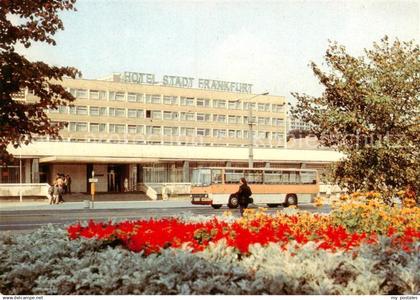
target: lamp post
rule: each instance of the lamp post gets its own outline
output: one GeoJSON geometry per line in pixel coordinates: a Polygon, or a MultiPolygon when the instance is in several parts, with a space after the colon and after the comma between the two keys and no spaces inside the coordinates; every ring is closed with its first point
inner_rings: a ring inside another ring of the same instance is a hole
{"type": "Polygon", "coordinates": [[[285,103],[285,114],[284,121],[285,119],[284,130],[285,130],[284,135],[284,148],[287,149],[287,144],[288,126],[288,122],[289,122],[288,118],[289,110],[289,106],[291,106],[291,104],[292,103],[289,102],[285,103]]]}
{"type": "Polygon", "coordinates": [[[23,202],[22,189],[22,159],[21,150],[20,148],[19,155],[19,179],[20,183],[19,194],[20,202],[23,202]]]}
{"type": "MultiPolygon", "coordinates": [[[[248,147],[249,151],[248,166],[249,168],[253,168],[253,142],[254,144],[253,137],[253,124],[254,126],[253,120],[253,116],[251,103],[248,102],[248,116],[249,134],[248,132],[249,138],[249,143],[248,147]]],[[[249,101],[259,96],[264,96],[269,94],[269,92],[265,92],[256,95],[246,100],[249,101]]],[[[242,99],[239,99],[235,101],[238,101],[242,99]]]]}

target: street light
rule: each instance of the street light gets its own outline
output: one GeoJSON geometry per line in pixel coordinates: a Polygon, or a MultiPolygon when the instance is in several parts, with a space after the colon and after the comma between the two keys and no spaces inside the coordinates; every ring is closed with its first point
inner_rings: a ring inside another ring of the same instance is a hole
{"type": "MultiPolygon", "coordinates": [[[[251,168],[253,168],[253,142],[254,144],[253,137],[253,130],[252,126],[255,124],[252,122],[253,116],[252,111],[252,107],[250,103],[249,102],[248,109],[248,116],[249,134],[248,132],[249,138],[249,146],[248,144],[249,152],[248,167],[251,168]]],[[[245,100],[249,101],[259,96],[264,96],[269,94],[269,92],[265,92],[253,96],[245,100]]],[[[242,99],[238,99],[235,101],[239,101],[242,99]]]]}

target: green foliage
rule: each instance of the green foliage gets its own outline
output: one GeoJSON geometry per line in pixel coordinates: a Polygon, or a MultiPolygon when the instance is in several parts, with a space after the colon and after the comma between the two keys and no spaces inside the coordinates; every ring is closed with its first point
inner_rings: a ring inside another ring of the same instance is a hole
{"type": "Polygon", "coordinates": [[[64,29],[63,24],[58,15],[59,10],[74,10],[75,0],[34,1],[15,0],[13,1],[1,1],[0,12],[0,91],[1,98],[0,105],[0,162],[5,164],[13,158],[7,150],[7,146],[11,144],[16,148],[23,144],[30,144],[33,135],[49,135],[54,138],[59,138],[59,131],[64,124],[52,124],[45,111],[46,108],[58,108],[58,105],[65,105],[74,100],[73,96],[62,87],[59,82],[65,75],[74,78],[81,73],[71,67],[53,67],[39,61],[31,62],[17,52],[15,46],[19,43],[28,49],[32,42],[44,42],[55,46],[54,34],[59,30],[64,29]],[[29,101],[19,101],[14,95],[26,90],[33,94],[37,100],[29,101]]]}
{"type": "Polygon", "coordinates": [[[416,252],[393,251],[388,239],[383,239],[376,245],[367,245],[354,252],[333,253],[318,249],[316,244],[310,242],[296,251],[293,244],[285,251],[281,251],[278,244],[271,244],[263,248],[258,244],[250,246],[250,255],[239,258],[236,252],[223,241],[212,245],[201,253],[194,254],[186,250],[165,249],[160,255],[154,254],[146,257],[119,247],[104,247],[99,241],[84,239],[68,240],[65,230],[50,225],[31,233],[20,235],[8,235],[4,232],[0,237],[0,293],[5,294],[83,295],[178,294],[289,294],[365,295],[374,294],[417,294],[420,290],[420,258],[416,252]]]}
{"type": "Polygon", "coordinates": [[[297,100],[297,106],[292,112],[295,117],[313,125],[311,132],[317,136],[321,145],[333,148],[345,154],[346,158],[335,165],[333,176],[336,183],[352,192],[357,191],[375,190],[383,192],[389,198],[398,191],[409,186],[416,191],[420,191],[420,183],[418,179],[420,159],[420,126],[419,122],[420,102],[420,65],[419,46],[413,42],[400,42],[397,38],[392,44],[387,37],[374,44],[372,49],[364,51],[364,57],[355,57],[348,54],[345,47],[332,42],[326,52],[325,60],[328,71],[324,71],[312,61],[311,67],[315,75],[325,89],[321,97],[313,97],[305,94],[291,93],[297,100]]]}

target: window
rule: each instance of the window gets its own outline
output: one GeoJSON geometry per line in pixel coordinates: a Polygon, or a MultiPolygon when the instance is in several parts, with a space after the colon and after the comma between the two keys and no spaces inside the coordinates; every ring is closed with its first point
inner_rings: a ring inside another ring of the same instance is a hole
{"type": "Polygon", "coordinates": [[[194,98],[188,97],[182,97],[180,98],[181,104],[181,105],[186,106],[194,106],[194,98]]]}
{"type": "MultiPolygon", "coordinates": [[[[244,116],[243,119],[243,123],[245,124],[249,124],[248,120],[249,120],[248,116],[244,116]]],[[[257,119],[256,118],[255,116],[252,117],[252,121],[251,123],[255,124],[257,119]]]]}
{"type": "Polygon", "coordinates": [[[146,103],[159,104],[161,103],[161,95],[153,94],[154,95],[146,94],[145,96],[146,100],[146,103]]]}
{"type": "Polygon", "coordinates": [[[258,103],[258,111],[269,111],[270,109],[270,104],[268,103],[258,103]]]}
{"type": "Polygon", "coordinates": [[[76,114],[81,115],[86,115],[88,114],[87,107],[85,106],[77,106],[76,109],[76,114]]]}
{"type": "Polygon", "coordinates": [[[69,125],[69,129],[70,131],[79,132],[87,132],[87,123],[85,122],[70,122],[69,125]]]}
{"type": "Polygon", "coordinates": [[[210,129],[198,128],[197,127],[196,132],[197,136],[210,136],[210,129]]]}
{"type": "Polygon", "coordinates": [[[105,132],[106,130],[106,124],[102,123],[90,123],[90,130],[88,131],[93,132],[105,132]]]}
{"type": "Polygon", "coordinates": [[[210,107],[210,100],[208,99],[198,98],[196,101],[196,105],[199,107],[210,107]]]}
{"type": "Polygon", "coordinates": [[[194,128],[189,128],[181,127],[180,135],[183,136],[194,136],[195,130],[194,128]]]}
{"type": "Polygon", "coordinates": [[[265,133],[262,131],[258,131],[257,134],[257,138],[262,139],[266,138],[265,137],[265,133]]]}
{"type": "Polygon", "coordinates": [[[226,115],[219,115],[215,114],[214,116],[213,114],[213,121],[215,122],[226,123],[226,115]]]}
{"type": "Polygon", "coordinates": [[[104,107],[95,107],[91,106],[89,109],[89,114],[92,116],[105,116],[106,114],[106,108],[104,107]]]}
{"type": "Polygon", "coordinates": [[[163,114],[163,119],[166,120],[178,120],[178,112],[164,111],[163,114]]]}
{"type": "Polygon", "coordinates": [[[87,90],[83,89],[77,89],[77,91],[76,98],[85,99],[87,99],[88,98],[88,94],[87,90]]]}
{"type": "Polygon", "coordinates": [[[193,113],[181,112],[181,120],[188,121],[194,121],[195,119],[195,113],[193,113]]]}
{"type": "Polygon", "coordinates": [[[259,170],[245,170],[245,177],[248,183],[263,183],[263,171],[259,170]]]}
{"type": "Polygon", "coordinates": [[[89,99],[94,100],[105,100],[106,98],[106,91],[98,90],[90,90],[89,93],[89,99]]]}
{"type": "Polygon", "coordinates": [[[264,171],[264,183],[269,184],[278,184],[282,182],[282,172],[280,171],[264,171]]]}
{"type": "Polygon", "coordinates": [[[68,107],[64,105],[59,105],[58,111],[60,112],[58,113],[67,114],[68,112],[68,107]]]}
{"type": "Polygon", "coordinates": [[[240,179],[240,178],[244,177],[244,171],[242,170],[230,170],[226,169],[225,172],[225,183],[239,183],[240,179]]]}
{"type": "Polygon", "coordinates": [[[258,117],[258,124],[261,125],[270,125],[270,118],[268,117],[258,117]]]}
{"type": "Polygon", "coordinates": [[[284,105],[274,104],[272,104],[272,112],[282,112],[283,110],[284,105]]]}
{"type": "Polygon", "coordinates": [[[126,117],[126,112],[124,108],[114,108],[110,107],[109,110],[109,116],[118,117],[126,117]]]}
{"type": "Polygon", "coordinates": [[[149,135],[161,135],[161,127],[159,126],[147,126],[146,129],[146,133],[149,135]]]}
{"type": "Polygon", "coordinates": [[[241,116],[235,116],[229,115],[228,118],[228,123],[231,124],[239,124],[241,121],[241,116]]]}
{"type": "Polygon", "coordinates": [[[256,103],[254,102],[244,102],[244,108],[245,110],[249,110],[250,109],[255,110],[256,106],[256,103]]]}
{"type": "Polygon", "coordinates": [[[228,104],[228,109],[241,109],[241,102],[239,101],[229,101],[228,104]]]}
{"type": "Polygon", "coordinates": [[[125,92],[120,92],[110,91],[109,94],[109,100],[114,101],[125,101],[125,92]]]}
{"type": "Polygon", "coordinates": [[[178,136],[178,127],[164,127],[163,134],[166,136],[178,136]]]}
{"type": "Polygon", "coordinates": [[[176,105],[178,102],[178,97],[176,96],[163,96],[163,103],[165,104],[172,105],[176,105]]]}
{"type": "Polygon", "coordinates": [[[128,117],[131,118],[144,118],[144,110],[132,109],[128,109],[128,117]]]}
{"type": "Polygon", "coordinates": [[[316,184],[316,172],[314,171],[301,171],[300,173],[301,183],[304,184],[316,184]]]}
{"type": "Polygon", "coordinates": [[[272,118],[272,126],[279,126],[283,125],[284,121],[282,119],[278,118],[272,118]]]}
{"type": "Polygon", "coordinates": [[[229,130],[228,133],[229,138],[241,138],[242,134],[241,130],[229,130]]]}
{"type": "Polygon", "coordinates": [[[283,133],[276,132],[272,132],[272,139],[275,140],[282,140],[284,138],[283,133]]]}
{"type": "Polygon", "coordinates": [[[226,137],[226,129],[213,129],[213,136],[215,137],[222,138],[226,137]]]}
{"type": "Polygon", "coordinates": [[[207,114],[197,113],[197,121],[205,122],[210,121],[210,114],[207,114]]]}
{"type": "Polygon", "coordinates": [[[218,108],[226,108],[226,101],[224,100],[220,100],[217,99],[213,100],[213,107],[218,108]]]}
{"type": "Polygon", "coordinates": [[[87,115],[87,107],[85,106],[72,106],[74,107],[70,107],[69,112],[70,114],[87,115]]]}
{"type": "Polygon", "coordinates": [[[142,103],[143,101],[143,94],[133,93],[128,93],[127,96],[127,100],[130,102],[135,102],[142,103]]]}
{"type": "Polygon", "coordinates": [[[162,112],[160,111],[151,111],[151,118],[154,119],[158,120],[162,119],[162,112]]]}
{"type": "Polygon", "coordinates": [[[125,133],[126,131],[126,126],[123,124],[109,124],[109,132],[112,133],[125,133]]]}
{"type": "Polygon", "coordinates": [[[128,133],[131,134],[136,134],[143,133],[143,125],[128,125],[128,133]]]}

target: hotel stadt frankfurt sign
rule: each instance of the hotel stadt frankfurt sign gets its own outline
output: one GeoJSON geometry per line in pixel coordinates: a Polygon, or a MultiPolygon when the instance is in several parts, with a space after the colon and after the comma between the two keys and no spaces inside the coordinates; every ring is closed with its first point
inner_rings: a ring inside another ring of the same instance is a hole
{"type": "Polygon", "coordinates": [[[252,84],[217,80],[207,79],[198,78],[195,82],[195,78],[178,76],[164,75],[161,82],[155,81],[155,74],[146,73],[130,72],[124,72],[121,80],[128,83],[147,84],[161,84],[165,86],[177,87],[186,88],[192,88],[195,86],[201,89],[232,92],[247,93],[252,94],[252,84]]]}

